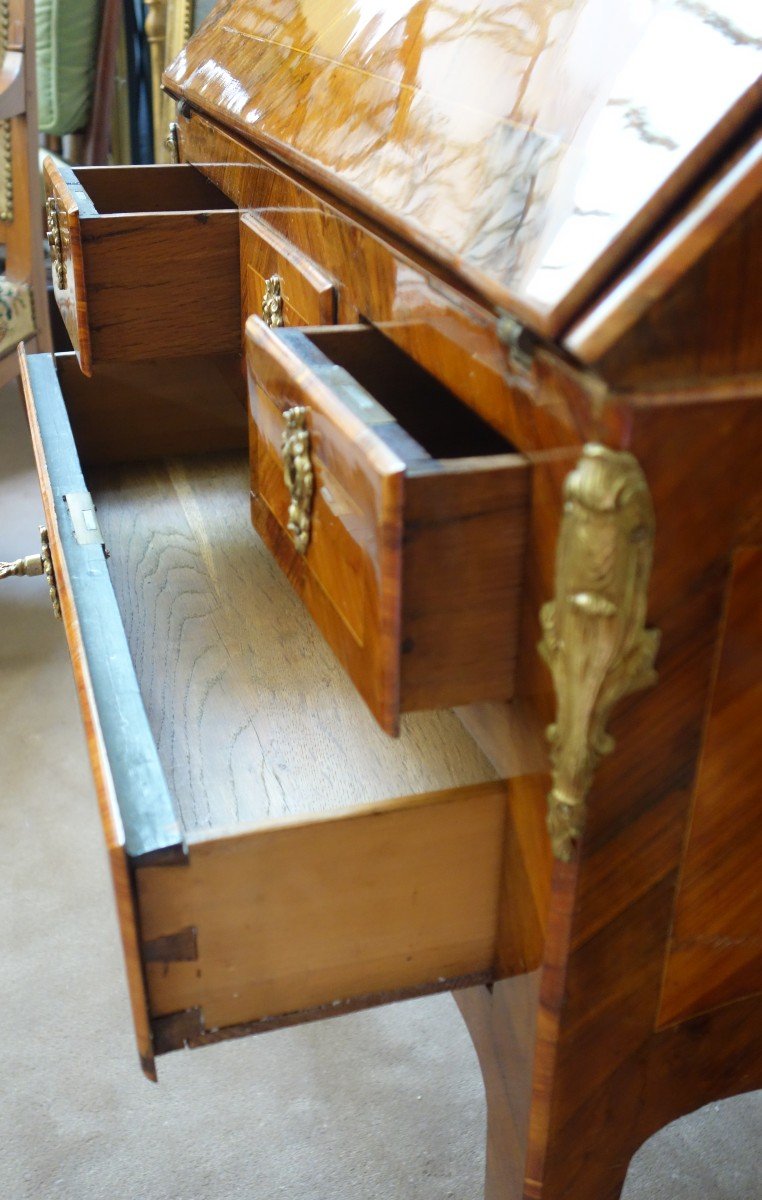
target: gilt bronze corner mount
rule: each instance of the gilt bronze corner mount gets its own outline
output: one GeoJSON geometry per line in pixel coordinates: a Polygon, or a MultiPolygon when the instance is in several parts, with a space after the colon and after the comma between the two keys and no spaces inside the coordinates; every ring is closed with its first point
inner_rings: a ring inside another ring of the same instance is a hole
{"type": "Polygon", "coordinates": [[[549,797],[548,825],[555,857],[569,862],[585,824],[588,793],[600,758],[614,748],[605,726],[613,706],[622,696],[655,682],[654,661],[659,642],[659,631],[645,629],[646,609],[654,539],[654,512],[646,478],[632,454],[592,443],[584,447],[580,460],[564,484],[564,507],[556,558],[555,598],[540,610],[543,637],[539,648],[552,673],[557,702],[556,721],[547,729],[551,749],[552,785],[549,797]]]}

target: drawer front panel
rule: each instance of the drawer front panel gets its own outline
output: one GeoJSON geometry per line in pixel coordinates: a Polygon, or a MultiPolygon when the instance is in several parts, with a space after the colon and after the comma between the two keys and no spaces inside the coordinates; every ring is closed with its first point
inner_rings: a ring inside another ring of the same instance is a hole
{"type": "Polygon", "coordinates": [[[59,219],[63,272],[53,267],[55,295],[84,373],[89,374],[97,362],[236,351],[240,348],[238,214],[192,167],[59,169],[48,159],[45,171],[46,193],[59,219]]]}
{"type": "Polygon", "coordinates": [[[254,522],[369,705],[384,726],[396,726],[399,684],[398,644],[399,640],[403,462],[336,395],[329,382],[307,364],[309,342],[304,339],[301,357],[256,317],[248,322],[251,387],[253,506],[254,522]],[[309,515],[309,540],[303,554],[288,531],[291,496],[285,478],[283,441],[286,411],[305,407],[314,487],[309,515]]]}
{"type": "MultiPolygon", "coordinates": [[[[366,612],[377,604],[378,579],[374,566],[378,560],[377,527],[372,504],[361,505],[331,470],[320,453],[320,444],[327,445],[328,440],[319,433],[319,415],[314,413],[311,428],[313,466],[316,474],[315,491],[311,513],[311,538],[308,552],[311,575],[333,605],[359,645],[365,641],[366,612]]],[[[262,387],[257,394],[255,423],[257,432],[258,494],[284,530],[288,527],[290,495],[285,481],[282,446],[285,424],[282,413],[262,387]]]]}
{"type": "Polygon", "coordinates": [[[251,315],[263,316],[263,305],[268,281],[276,276],[280,283],[282,323],[286,326],[331,325],[336,321],[336,295],[333,279],[263,219],[254,214],[246,213],[240,218],[242,293],[244,300],[244,320],[251,315]]]}
{"type": "Polygon", "coordinates": [[[80,215],[80,204],[88,216],[96,214],[85,191],[73,179],[67,183],[52,159],[47,157],[44,166],[44,178],[48,239],[51,251],[51,272],[55,299],[73,346],[81,361],[89,363],[91,359],[90,340],[84,278],[80,215]]]}

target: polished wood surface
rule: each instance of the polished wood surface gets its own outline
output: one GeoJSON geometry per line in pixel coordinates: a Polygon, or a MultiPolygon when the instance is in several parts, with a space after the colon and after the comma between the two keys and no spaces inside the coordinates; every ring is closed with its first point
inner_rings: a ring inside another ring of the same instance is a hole
{"type": "Polygon", "coordinates": [[[254,213],[242,215],[240,224],[241,284],[242,313],[244,320],[253,315],[261,315],[267,280],[275,275],[280,280],[282,292],[282,324],[286,326],[308,325],[321,326],[333,324],[336,319],[336,293],[334,281],[291,241],[254,213]]]}
{"type": "Polygon", "coordinates": [[[384,729],[394,733],[400,712],[507,697],[512,693],[517,638],[510,616],[517,608],[522,573],[529,467],[510,447],[380,335],[364,325],[297,333],[269,328],[256,316],[246,325],[251,389],[252,514],[256,525],[384,729]],[[314,488],[308,545],[302,554],[288,534],[290,495],[284,479],[283,451],[284,413],[295,406],[307,406],[314,488]]]}
{"type": "Polygon", "coordinates": [[[677,893],[669,959],[666,966],[660,1023],[671,1024],[740,997],[762,993],[762,952],[760,863],[762,859],[762,826],[759,819],[759,802],[762,791],[757,753],[762,709],[762,547],[739,547],[733,559],[708,720],[679,888],[677,893]]]}
{"type": "MultiPolygon", "coordinates": [[[[350,409],[333,383],[330,362],[315,354],[308,339],[301,350],[266,327],[257,317],[247,324],[247,360],[254,384],[251,394],[252,515],[255,525],[307,606],[376,717],[387,731],[396,731],[399,711],[400,578],[401,574],[404,460],[365,423],[356,403],[350,409]],[[290,499],[285,482],[281,443],[284,427],[283,411],[297,405],[310,408],[310,454],[314,457],[315,493],[312,505],[310,547],[301,555],[287,530],[290,499]],[[306,356],[312,351],[316,363],[306,356]]],[[[343,392],[350,390],[351,382],[344,381],[343,392]]]]}
{"type": "Polygon", "coordinates": [[[489,302],[506,307],[546,334],[555,335],[586,302],[731,136],[760,99],[757,55],[762,19],[753,5],[741,10],[721,0],[695,7],[675,0],[649,0],[635,8],[624,0],[527,0],[519,5],[481,4],[444,9],[432,3],[358,9],[339,0],[233,0],[202,26],[165,74],[165,87],[222,125],[265,148],[453,268],[489,302]]]}
{"type": "Polygon", "coordinates": [[[446,990],[458,979],[491,976],[493,966],[506,786],[495,783],[387,803],[323,819],[191,840],[188,867],[139,869],[137,883],[144,939],[161,938],[191,926],[197,929],[198,954],[191,960],[147,963],[147,980],[153,1019],[192,1009],[203,1010],[200,1034],[344,1002],[419,990],[446,990]]]}
{"type": "Polygon", "coordinates": [[[691,385],[711,377],[747,377],[762,374],[762,303],[758,281],[762,267],[762,143],[757,131],[725,168],[709,182],[658,243],[633,265],[628,273],[563,339],[568,350],[619,388],[663,389],[666,384],[691,385]]]}
{"type": "Polygon", "coordinates": [[[55,296],[84,372],[89,375],[95,362],[236,351],[240,346],[238,215],[230,203],[193,170],[162,167],[58,169],[50,158],[46,160],[46,193],[55,199],[60,221],[66,277],[63,289],[53,274],[55,296]]]}

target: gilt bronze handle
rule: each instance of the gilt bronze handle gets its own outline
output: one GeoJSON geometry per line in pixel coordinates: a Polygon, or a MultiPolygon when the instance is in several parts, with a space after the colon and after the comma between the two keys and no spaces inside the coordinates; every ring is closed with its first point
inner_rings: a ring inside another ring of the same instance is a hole
{"type": "Polygon", "coordinates": [[[50,248],[51,262],[55,281],[59,290],[65,290],[67,281],[66,264],[63,256],[62,239],[56,198],[52,196],[47,198],[46,204],[47,224],[47,238],[50,248]]]}
{"type": "Polygon", "coordinates": [[[0,580],[16,576],[24,576],[31,577],[45,574],[48,585],[49,592],[55,615],[60,619],[61,613],[58,592],[46,528],[40,527],[41,548],[39,553],[8,562],[0,561],[0,580]]]}
{"type": "Polygon", "coordinates": [[[265,290],[262,300],[262,319],[268,327],[280,327],[284,326],[283,311],[282,278],[276,274],[268,278],[265,283],[265,290]]]}
{"type": "Polygon", "coordinates": [[[305,406],[299,406],[284,411],[285,428],[282,439],[282,449],[284,460],[284,479],[289,492],[288,528],[298,552],[303,555],[308,548],[311,532],[311,512],[314,489],[314,473],[310,455],[310,435],[307,423],[309,409],[305,406]]]}

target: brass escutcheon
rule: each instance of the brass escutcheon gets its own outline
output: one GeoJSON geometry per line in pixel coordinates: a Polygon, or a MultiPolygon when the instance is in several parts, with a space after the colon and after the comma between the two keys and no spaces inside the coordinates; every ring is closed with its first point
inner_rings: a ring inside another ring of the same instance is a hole
{"type": "Polygon", "coordinates": [[[282,327],[284,323],[283,318],[282,278],[276,274],[268,278],[265,283],[265,290],[262,300],[262,318],[267,327],[282,327]]]}
{"type": "Polygon", "coordinates": [[[310,454],[310,434],[307,425],[308,407],[299,405],[284,412],[285,427],[282,439],[282,449],[284,460],[284,479],[289,492],[288,529],[293,538],[296,549],[301,554],[306,553],[311,535],[311,512],[314,489],[314,474],[310,454]]]}
{"type": "Polygon", "coordinates": [[[50,247],[51,261],[55,282],[59,290],[66,290],[66,266],[63,255],[61,232],[56,198],[52,196],[47,198],[46,204],[47,222],[47,239],[50,247]]]}

